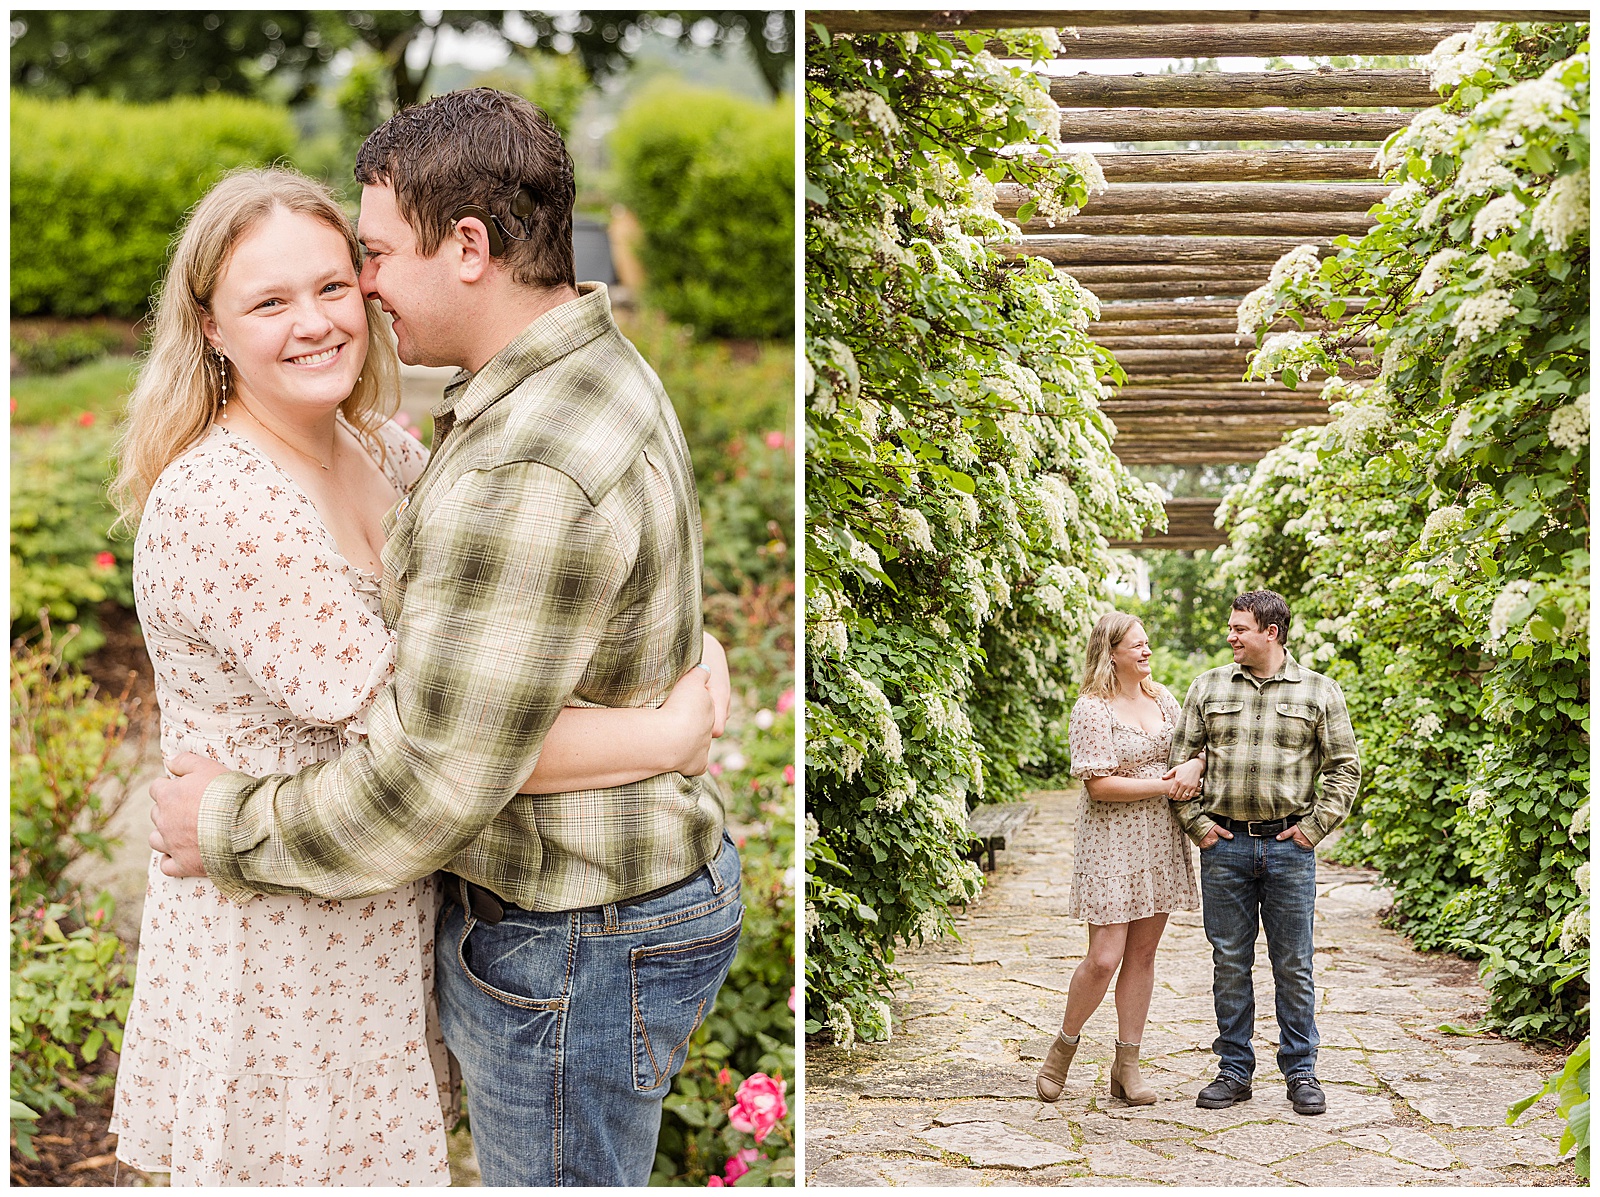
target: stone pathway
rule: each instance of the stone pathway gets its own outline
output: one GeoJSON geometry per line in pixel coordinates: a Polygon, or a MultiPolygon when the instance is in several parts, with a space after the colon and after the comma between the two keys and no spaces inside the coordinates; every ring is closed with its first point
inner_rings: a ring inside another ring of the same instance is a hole
{"type": "Polygon", "coordinates": [[[1088,1024],[1062,1099],[1052,1107],[1035,1098],[1033,1077],[1061,1018],[1070,974],[1088,947],[1085,925],[1065,916],[1077,792],[1034,794],[1035,814],[959,924],[960,937],[896,953],[911,983],[898,997],[892,1042],[844,1050],[808,1045],[804,1107],[806,1184],[821,1186],[1140,1185],[1492,1186],[1582,1184],[1555,1148],[1563,1127],[1548,1098],[1508,1128],[1505,1107],[1539,1088],[1560,1057],[1492,1037],[1441,1033],[1440,1024],[1473,1025],[1487,1004],[1473,965],[1450,956],[1420,954],[1377,921],[1389,898],[1370,871],[1319,863],[1315,964],[1321,1045],[1318,1070],[1328,1095],[1328,1113],[1311,1119],[1293,1114],[1276,1068],[1271,976],[1262,939],[1255,976],[1258,1066],[1254,1100],[1228,1110],[1198,1110],[1193,1097],[1214,1074],[1210,952],[1198,912],[1174,914],[1158,954],[1156,990],[1144,1043],[1144,1075],[1164,1098],[1140,1109],[1110,1099],[1106,1086],[1116,1024],[1110,995],[1088,1024]]]}

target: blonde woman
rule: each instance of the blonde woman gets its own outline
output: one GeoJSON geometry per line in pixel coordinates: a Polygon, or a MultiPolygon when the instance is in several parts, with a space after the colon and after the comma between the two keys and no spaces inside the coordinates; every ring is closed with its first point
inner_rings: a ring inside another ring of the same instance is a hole
{"type": "MultiPolygon", "coordinates": [[[[138,612],[156,675],[164,758],[191,751],[251,774],[290,773],[330,757],[363,732],[365,712],[393,670],[395,648],[378,599],[385,517],[423,473],[426,452],[388,418],[398,403],[398,359],[383,315],[359,290],[360,249],[348,222],[324,187],[292,172],[266,169],[228,176],[197,205],[180,235],[156,308],[152,347],[130,402],[114,493],[126,523],[137,528],[134,575],[138,612]]],[[[172,1183],[304,1186],[449,1184],[445,1135],[454,1119],[433,991],[435,896],[431,877],[371,898],[342,901],[269,895],[235,906],[205,880],[168,878],[151,857],[135,992],[120,1061],[111,1130],[119,1135],[118,1158],[142,1170],[170,1172],[172,1183]]],[[[550,793],[612,786],[667,772],[700,773],[719,712],[708,667],[693,669],[660,710],[565,710],[547,739],[526,793],[550,793]]]]}
{"type": "Polygon", "coordinates": [[[1084,1025],[1102,1001],[1114,973],[1118,1032],[1110,1078],[1110,1095],[1136,1105],[1153,1104],[1158,1096],[1139,1075],[1139,1051],[1153,990],[1155,954],[1170,911],[1199,908],[1190,844],[1171,812],[1169,800],[1186,800],[1198,792],[1204,769],[1203,755],[1174,770],[1167,769],[1167,756],[1180,708],[1173,696],[1151,677],[1149,641],[1140,622],[1132,615],[1115,611],[1101,618],[1089,635],[1081,694],[1071,713],[1069,737],[1073,775],[1083,779],[1085,793],[1077,826],[1069,913],[1089,923],[1089,951],[1072,976],[1061,1031],[1052,1043],[1035,1085],[1041,1100],[1053,1103],[1060,1095],[1084,1025]]]}

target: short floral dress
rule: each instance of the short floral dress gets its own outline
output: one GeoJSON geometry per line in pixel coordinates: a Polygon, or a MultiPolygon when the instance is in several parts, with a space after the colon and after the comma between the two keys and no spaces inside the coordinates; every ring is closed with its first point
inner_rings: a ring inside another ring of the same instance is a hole
{"type": "MultiPolygon", "coordinates": [[[[434,885],[430,878],[375,897],[342,901],[266,895],[234,905],[206,879],[168,879],[151,856],[133,1001],[122,1049],[111,1130],[120,1136],[117,1158],[143,1171],[170,1172],[173,1185],[449,1185],[446,1135],[450,1077],[433,995],[434,885]]],[[[134,581],[138,614],[155,670],[164,758],[189,750],[255,776],[291,772],[336,755],[363,733],[362,713],[393,672],[394,642],[381,617],[379,579],[345,561],[303,490],[259,449],[222,426],[164,470],[147,503],[135,546],[134,581]]],[[[384,470],[399,494],[408,490],[425,465],[425,450],[392,423],[380,430],[384,470]]]]}
{"type": "MultiPolygon", "coordinates": [[[[1073,875],[1068,914],[1095,925],[1125,923],[1163,912],[1199,909],[1192,850],[1165,797],[1128,801],[1096,801],[1084,791],[1077,824],[1073,875]]],[[[1110,776],[1159,777],[1166,771],[1173,730],[1180,713],[1179,704],[1165,688],[1158,686],[1158,702],[1165,722],[1161,731],[1153,735],[1121,721],[1104,698],[1081,696],[1071,712],[1069,735],[1072,775],[1081,778],[1110,776]]]]}

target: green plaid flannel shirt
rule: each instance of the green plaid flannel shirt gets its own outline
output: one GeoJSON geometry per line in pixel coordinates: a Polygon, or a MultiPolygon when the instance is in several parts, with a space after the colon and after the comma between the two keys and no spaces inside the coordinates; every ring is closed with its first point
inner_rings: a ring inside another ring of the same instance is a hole
{"type": "Polygon", "coordinates": [[[432,461],[409,495],[385,520],[382,597],[385,620],[398,636],[394,679],[367,711],[367,741],[295,775],[258,779],[231,772],[208,785],[199,822],[203,861],[218,889],[239,901],[256,892],[346,898],[371,895],[445,867],[529,910],[558,911],[616,902],[681,879],[711,858],[720,842],[725,813],[714,781],[671,773],[612,789],[538,796],[515,793],[536,764],[544,736],[564,705],[656,706],[701,655],[701,525],[690,455],[672,406],[654,373],[615,326],[604,286],[584,284],[579,297],[540,317],[475,375],[458,375],[435,412],[436,442],[432,461]]]}
{"type": "Polygon", "coordinates": [[[1207,759],[1202,793],[1197,798],[1174,804],[1174,813],[1190,838],[1198,844],[1214,824],[1211,814],[1237,820],[1268,821],[1300,814],[1299,828],[1314,845],[1347,818],[1359,788],[1360,770],[1357,744],[1342,692],[1335,681],[1302,666],[1287,654],[1283,665],[1271,678],[1259,679],[1241,665],[1229,665],[1203,672],[1191,683],[1172,741],[1168,765],[1179,765],[1205,750],[1207,759]],[[1322,782],[1320,795],[1313,785],[1320,774],[1322,782]]]}

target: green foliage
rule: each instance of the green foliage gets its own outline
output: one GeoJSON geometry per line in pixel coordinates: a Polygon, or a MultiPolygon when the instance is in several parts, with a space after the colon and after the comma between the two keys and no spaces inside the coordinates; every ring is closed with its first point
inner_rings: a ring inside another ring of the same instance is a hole
{"type": "Polygon", "coordinates": [[[114,356],[75,366],[59,374],[13,377],[9,393],[15,406],[11,414],[12,429],[28,425],[80,422],[88,412],[93,422],[120,420],[135,376],[135,360],[125,356],[114,356]]]}
{"type": "MultiPolygon", "coordinates": [[[[1148,572],[1150,599],[1142,601],[1135,598],[1119,600],[1118,607],[1139,617],[1155,651],[1166,650],[1179,658],[1198,655],[1209,660],[1224,642],[1232,600],[1238,592],[1217,579],[1212,553],[1175,550],[1149,550],[1141,553],[1148,572]]],[[[1183,691],[1172,691],[1182,701],[1183,691]]]]}
{"type": "Polygon", "coordinates": [[[187,211],[227,169],[265,164],[291,154],[296,139],[286,110],[227,96],[137,106],[92,99],[42,101],[14,92],[11,104],[11,299],[13,314],[141,316],[165,265],[169,242],[187,211]]]}
{"type": "Polygon", "coordinates": [[[14,644],[10,669],[11,693],[10,732],[11,754],[10,826],[11,898],[13,912],[30,903],[58,901],[71,891],[64,874],[71,864],[89,852],[110,858],[112,843],[105,834],[124,800],[132,762],[119,752],[129,724],[126,702],[99,697],[91,680],[66,664],[63,651],[71,636],[55,639],[47,626],[38,640],[14,644]]]}
{"type": "Polygon", "coordinates": [[[19,335],[14,328],[11,339],[11,350],[24,370],[36,374],[58,374],[81,364],[101,358],[122,346],[123,336],[118,330],[103,326],[85,325],[69,328],[60,332],[49,332],[28,336],[19,335]]]}
{"type": "Polygon", "coordinates": [[[86,425],[76,422],[53,428],[13,429],[11,472],[10,616],[13,638],[37,629],[41,609],[59,626],[77,621],[84,633],[69,643],[69,657],[76,660],[98,648],[104,639],[94,614],[94,605],[109,599],[133,608],[131,577],[132,540],[112,537],[109,530],[115,518],[106,493],[114,436],[110,423],[96,419],[86,425]]]}
{"type": "Polygon", "coordinates": [[[1240,326],[1262,344],[1251,371],[1296,385],[1313,367],[1328,371],[1335,423],[1294,433],[1224,504],[1234,542],[1222,575],[1239,586],[1268,584],[1290,596],[1301,658],[1342,682],[1362,741],[1365,777],[1360,829],[1340,851],[1376,864],[1396,889],[1396,914],[1420,946],[1447,946],[1482,958],[1491,995],[1490,1022],[1516,1036],[1572,1037],[1587,1024],[1589,697],[1588,101],[1587,25],[1489,24],[1444,44],[1433,63],[1450,96],[1388,141],[1383,156],[1398,187],[1376,211],[1378,227],[1319,264],[1302,248],[1278,263],[1273,280],[1240,304],[1240,326]],[[1331,321],[1330,332],[1262,335],[1281,316],[1331,321]],[[1355,348],[1370,343],[1382,367],[1366,384],[1338,376],[1361,368],[1355,348]]]}
{"type": "MultiPolygon", "coordinates": [[[[993,244],[1016,232],[993,211],[994,183],[1010,174],[1034,190],[1019,220],[1037,208],[1065,218],[1103,181],[1088,156],[1051,160],[1056,110],[1031,72],[1004,66],[981,50],[990,34],[972,33],[963,44],[913,36],[833,38],[814,26],[806,60],[807,644],[807,1032],[829,1026],[837,1043],[887,1038],[895,945],[950,928],[949,903],[969,900],[982,884],[976,865],[964,860],[967,803],[1005,799],[1062,767],[1073,653],[1108,602],[1104,582],[1117,570],[1105,541],[1161,520],[1160,497],[1121,467],[1110,450],[1111,428],[1098,409],[1101,375],[1121,373],[1084,330],[1097,311],[1092,296],[1036,258],[1006,270],[993,244]],[[1002,157],[1002,149],[1026,144],[1035,156],[1002,157]]],[[[1021,57],[1047,52],[1041,34],[1013,35],[1021,57]]]]}
{"type": "Polygon", "coordinates": [[[542,108],[565,138],[570,138],[580,107],[593,85],[580,55],[534,50],[519,55],[519,71],[509,66],[480,76],[475,85],[491,87],[522,96],[542,108]]]}
{"type": "Polygon", "coordinates": [[[83,1079],[77,1074],[94,1063],[105,1045],[120,1052],[123,1029],[132,998],[132,969],[120,940],[105,927],[110,911],[104,903],[85,911],[80,903],[44,902],[20,910],[13,904],[10,928],[10,988],[11,1126],[19,1151],[29,1158],[38,1158],[30,1140],[38,1115],[53,1110],[70,1116],[77,1112],[68,1093],[98,1099],[115,1081],[105,1072],[83,1079]]]}
{"type": "Polygon", "coordinates": [[[615,159],[616,192],[637,217],[645,233],[639,254],[647,275],[646,298],[673,319],[694,326],[697,335],[752,338],[788,337],[793,331],[794,286],[793,109],[787,99],[764,105],[729,94],[661,81],[645,87],[620,118],[609,143],[615,159]]]}
{"type": "Polygon", "coordinates": [[[1590,1153],[1589,1110],[1591,1093],[1589,1074],[1591,1039],[1587,1037],[1569,1056],[1561,1072],[1552,1076],[1541,1090],[1519,1101],[1509,1108],[1506,1121],[1509,1126],[1528,1108],[1545,1096],[1557,1097],[1557,1113],[1567,1120],[1567,1126],[1558,1145],[1558,1150],[1564,1153],[1576,1147],[1575,1170],[1579,1178],[1590,1180],[1590,1153]]]}

